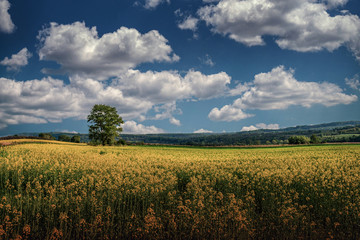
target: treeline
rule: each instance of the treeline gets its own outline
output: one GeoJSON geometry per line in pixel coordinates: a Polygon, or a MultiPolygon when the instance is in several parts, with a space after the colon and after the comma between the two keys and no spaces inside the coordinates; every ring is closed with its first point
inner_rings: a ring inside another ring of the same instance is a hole
{"type": "Polygon", "coordinates": [[[42,138],[34,136],[26,136],[12,135],[14,136],[10,136],[0,137],[0,140],[7,140],[22,139],[42,139],[42,138]]]}
{"type": "MultiPolygon", "coordinates": [[[[360,122],[340,122],[308,126],[301,126],[276,130],[261,130],[245,132],[226,133],[180,134],[147,134],[143,135],[137,134],[122,134],[116,140],[116,145],[122,145],[127,144],[132,145],[153,144],[176,145],[201,146],[249,145],[264,145],[299,144],[306,144],[346,142],[360,142],[360,122]]],[[[65,141],[70,142],[79,142],[90,143],[89,134],[64,133],[54,132],[52,133],[27,133],[30,135],[44,139],[65,141]]]]}
{"type": "Polygon", "coordinates": [[[80,143],[81,141],[81,137],[78,135],[74,135],[70,136],[66,134],[63,134],[59,135],[56,137],[49,133],[40,133],[39,136],[39,138],[43,139],[52,140],[56,140],[60,141],[69,142],[80,143]]]}
{"type": "Polygon", "coordinates": [[[138,135],[124,134],[120,136],[127,142],[135,143],[154,144],[171,144],[178,145],[201,146],[213,146],[236,145],[268,145],[291,144],[312,144],[332,142],[360,142],[360,125],[329,129],[330,128],[319,129],[308,129],[308,127],[300,128],[295,128],[276,130],[262,130],[246,132],[211,134],[156,134],[138,135]]]}

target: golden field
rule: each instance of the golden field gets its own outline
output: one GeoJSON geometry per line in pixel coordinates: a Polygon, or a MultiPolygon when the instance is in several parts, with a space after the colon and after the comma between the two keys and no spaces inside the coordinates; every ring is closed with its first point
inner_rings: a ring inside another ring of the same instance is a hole
{"type": "Polygon", "coordinates": [[[328,239],[360,239],[360,145],[334,145],[264,148],[197,148],[141,146],[109,147],[95,147],[78,144],[38,141],[0,147],[0,239],[328,239]]]}

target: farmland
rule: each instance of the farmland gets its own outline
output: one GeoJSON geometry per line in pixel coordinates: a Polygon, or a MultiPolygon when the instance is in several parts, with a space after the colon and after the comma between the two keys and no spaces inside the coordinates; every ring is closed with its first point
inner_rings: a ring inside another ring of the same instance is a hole
{"type": "Polygon", "coordinates": [[[31,140],[30,143],[0,147],[0,239],[205,239],[317,239],[321,238],[360,239],[360,145],[331,145],[261,148],[202,148],[147,146],[97,147],[78,144],[31,140]]]}

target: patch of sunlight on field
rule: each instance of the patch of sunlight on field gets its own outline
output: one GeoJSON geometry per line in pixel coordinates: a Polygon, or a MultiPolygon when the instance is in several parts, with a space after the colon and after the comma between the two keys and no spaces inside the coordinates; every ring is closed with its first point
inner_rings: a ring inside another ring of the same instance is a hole
{"type": "Polygon", "coordinates": [[[25,239],[194,239],[272,239],[295,239],[299,238],[314,239],[334,238],[341,239],[360,239],[360,145],[306,146],[294,147],[241,149],[232,148],[210,149],[202,148],[133,146],[117,147],[93,147],[85,145],[63,143],[53,144],[40,144],[30,143],[0,147],[0,239],[7,239],[19,237],[25,239]]]}

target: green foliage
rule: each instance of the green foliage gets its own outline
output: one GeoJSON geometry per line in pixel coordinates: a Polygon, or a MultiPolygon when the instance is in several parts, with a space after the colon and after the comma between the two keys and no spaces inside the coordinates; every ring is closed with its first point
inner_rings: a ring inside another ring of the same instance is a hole
{"type": "Polygon", "coordinates": [[[66,135],[60,135],[58,138],[59,142],[60,141],[70,142],[71,140],[70,136],[66,135]]]}
{"type": "Polygon", "coordinates": [[[322,142],[321,141],[319,137],[317,135],[313,134],[310,138],[310,143],[315,144],[322,142]]]}
{"type": "Polygon", "coordinates": [[[71,138],[71,142],[78,143],[80,143],[81,139],[81,137],[77,135],[75,135],[71,138]]]}
{"type": "Polygon", "coordinates": [[[119,139],[116,144],[119,145],[127,145],[126,141],[122,139],[119,139]]]}
{"type": "Polygon", "coordinates": [[[54,138],[51,134],[45,133],[41,133],[40,132],[39,137],[47,140],[55,140],[55,136],[54,138]]]}
{"type": "Polygon", "coordinates": [[[305,136],[291,136],[288,140],[290,145],[291,144],[306,144],[310,143],[310,138],[309,138],[305,136]]]}
{"type": "Polygon", "coordinates": [[[113,145],[115,142],[115,138],[119,135],[122,130],[120,124],[124,123],[122,119],[118,114],[116,108],[106,105],[101,104],[97,104],[93,106],[93,107],[87,119],[88,123],[90,123],[89,128],[89,138],[93,141],[98,142],[103,145],[113,145]]]}

